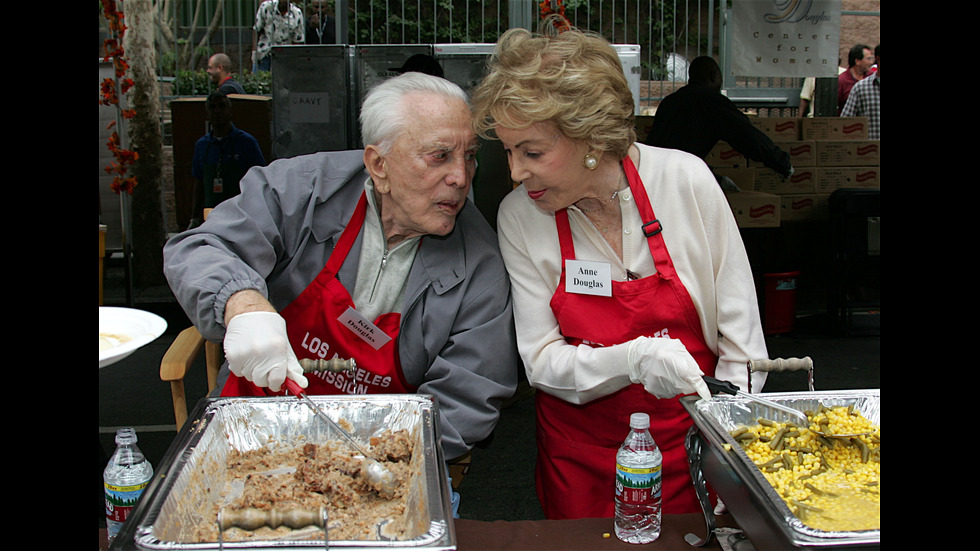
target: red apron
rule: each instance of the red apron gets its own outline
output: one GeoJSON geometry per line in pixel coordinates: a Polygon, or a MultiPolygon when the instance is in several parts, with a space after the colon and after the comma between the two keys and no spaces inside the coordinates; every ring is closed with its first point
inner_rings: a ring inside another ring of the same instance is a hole
{"type": "MultiPolygon", "coordinates": [[[[362,195],[353,214],[325,266],[318,275],[301,294],[280,313],[286,322],[288,338],[298,359],[309,359],[340,357],[345,359],[354,358],[357,366],[356,373],[315,372],[306,374],[309,384],[306,392],[311,395],[336,394],[414,393],[416,389],[405,381],[401,368],[397,351],[397,339],[401,317],[399,313],[385,313],[374,320],[374,325],[391,339],[377,349],[349,329],[339,318],[354,307],[350,294],[336,277],[363,224],[367,209],[366,195],[362,195]]],[[[230,374],[227,382],[222,391],[222,396],[256,396],[283,395],[285,391],[274,393],[267,388],[261,388],[241,377],[230,374]]]]}
{"type": "MultiPolygon", "coordinates": [[[[582,405],[572,404],[543,392],[536,393],[537,427],[536,489],[546,518],[604,518],[614,516],[615,455],[629,431],[629,415],[634,412],[647,412],[651,419],[650,431],[663,454],[663,509],[666,514],[702,512],[690,476],[684,440],[692,421],[677,399],[657,399],[637,383],[617,392],[582,405]]],[[[632,281],[612,281],[612,297],[565,293],[565,260],[576,258],[566,210],[555,212],[561,248],[563,270],[551,306],[566,341],[574,345],[606,346],[623,343],[639,336],[667,336],[681,341],[707,375],[714,375],[717,356],[706,346],[698,315],[689,294],[676,274],[644,187],[630,158],[624,159],[624,168],[642,220],[646,221],[644,228],[657,270],[655,275],[632,281]]]]}

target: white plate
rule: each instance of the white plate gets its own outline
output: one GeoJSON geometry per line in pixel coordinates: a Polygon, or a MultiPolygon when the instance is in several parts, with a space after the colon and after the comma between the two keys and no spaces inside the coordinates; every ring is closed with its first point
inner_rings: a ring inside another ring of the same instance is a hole
{"type": "Polygon", "coordinates": [[[99,306],[100,355],[99,369],[125,358],[141,347],[151,342],[163,334],[167,327],[166,320],[152,313],[136,309],[117,307],[103,307],[99,306]],[[103,336],[109,336],[120,337],[115,346],[101,351],[103,336]]]}

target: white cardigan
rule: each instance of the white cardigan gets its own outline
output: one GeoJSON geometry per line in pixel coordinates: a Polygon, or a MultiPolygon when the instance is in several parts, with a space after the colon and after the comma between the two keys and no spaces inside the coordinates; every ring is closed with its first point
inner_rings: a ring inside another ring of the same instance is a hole
{"type": "MultiPolygon", "coordinates": [[[[751,269],[732,212],[717,181],[701,159],[683,152],[637,144],[640,153],[637,169],[648,194],[655,216],[662,223],[664,240],[679,278],[690,294],[700,318],[706,344],[719,356],[715,378],[732,382],[746,391],[748,378],[746,360],[768,358],[751,269]]],[[[549,304],[560,279],[561,256],[554,213],[539,209],[520,185],[502,200],[497,219],[500,247],[511,280],[519,350],[531,385],[571,403],[581,404],[612,393],[630,384],[626,344],[596,348],[566,344],[549,304]]],[[[645,278],[656,272],[632,193],[622,191],[618,196],[623,212],[623,254],[625,267],[645,278]]],[[[610,262],[614,279],[625,280],[625,272],[613,252],[581,210],[573,206],[568,211],[577,259],[610,262]]],[[[765,381],[765,373],[753,374],[752,392],[760,392],[765,381]]]]}

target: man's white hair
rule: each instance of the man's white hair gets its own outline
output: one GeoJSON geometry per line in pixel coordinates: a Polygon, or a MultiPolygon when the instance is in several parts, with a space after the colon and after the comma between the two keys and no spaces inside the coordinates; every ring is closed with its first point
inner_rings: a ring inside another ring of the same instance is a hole
{"type": "Polygon", "coordinates": [[[406,112],[402,99],[412,93],[431,93],[461,100],[469,106],[468,96],[459,86],[445,79],[418,72],[409,72],[385,80],[370,90],[363,103],[360,115],[360,122],[363,144],[377,146],[382,154],[387,154],[400,134],[411,121],[412,113],[406,112]]]}

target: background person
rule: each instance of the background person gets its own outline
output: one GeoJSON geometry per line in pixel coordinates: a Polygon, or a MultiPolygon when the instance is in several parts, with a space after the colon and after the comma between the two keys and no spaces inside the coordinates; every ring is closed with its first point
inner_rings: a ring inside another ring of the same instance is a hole
{"type": "Polygon", "coordinates": [[[265,166],[266,162],[257,140],[250,134],[238,128],[232,122],[232,101],[219,91],[211,94],[205,101],[205,105],[210,131],[196,142],[191,168],[194,182],[192,217],[188,228],[198,227],[203,221],[203,209],[213,208],[223,201],[240,193],[240,180],[252,166],[265,166]]]}
{"type": "Polygon", "coordinates": [[[206,71],[210,78],[213,84],[217,86],[217,92],[224,94],[245,94],[245,91],[241,84],[234,79],[231,70],[232,66],[230,57],[223,53],[218,53],[209,58],[206,71]]]}
{"type": "MultiPolygon", "coordinates": [[[[500,38],[488,66],[488,73],[474,93],[475,127],[487,139],[500,139],[510,161],[511,179],[522,183],[502,201],[497,218],[501,251],[511,279],[519,348],[530,384],[536,388],[537,439],[536,490],[547,518],[597,518],[612,517],[616,452],[629,430],[628,419],[632,412],[649,412],[652,422],[651,432],[664,454],[663,505],[665,513],[700,512],[682,440],[692,422],[675,397],[679,394],[707,394],[701,375],[713,375],[746,388],[746,360],[767,357],[751,271],[730,207],[706,164],[691,154],[636,144],[633,99],[616,52],[603,38],[574,29],[558,34],[546,19],[540,35],[513,28],[500,38]],[[576,282],[577,275],[592,270],[607,275],[576,282]]],[[[754,376],[753,388],[760,389],[765,377],[754,376]]]]}
{"type": "Polygon", "coordinates": [[[869,123],[869,139],[880,139],[880,46],[875,47],[876,70],[871,74],[854,85],[842,110],[841,115],[845,117],[861,116],[868,117],[869,123]]]}
{"type": "Polygon", "coordinates": [[[253,27],[253,37],[252,52],[253,72],[271,70],[271,51],[274,46],[296,44],[301,44],[305,42],[305,26],[302,11],[288,0],[264,0],[257,10],[253,27]]]}
{"type": "Polygon", "coordinates": [[[875,59],[869,46],[862,44],[857,44],[850,49],[848,55],[848,68],[839,74],[838,79],[838,98],[837,103],[838,115],[840,115],[852,88],[856,83],[866,77],[869,70],[875,63],[875,59]]]}
{"type": "Polygon", "coordinates": [[[306,19],[305,44],[336,44],[336,21],[334,17],[327,12],[327,4],[326,0],[312,0],[307,4],[308,12],[306,19]]]}
{"type": "Polygon", "coordinates": [[[688,84],[665,97],[657,109],[651,129],[645,141],[648,145],[685,151],[704,159],[719,141],[724,141],[747,158],[762,163],[784,177],[790,176],[794,170],[788,153],[779,148],[766,134],[754,126],[751,121],[729,98],[722,94],[722,73],[716,61],[708,56],[699,56],[689,64],[688,84]]]}
{"type": "Polygon", "coordinates": [[[476,207],[466,199],[474,169],[473,157],[477,146],[465,93],[452,82],[419,73],[408,73],[379,83],[366,97],[361,114],[362,135],[367,146],[363,151],[324,152],[278,160],[250,171],[241,182],[242,194],[219,205],[201,227],[176,235],[164,248],[165,273],[179,303],[206,339],[223,342],[227,361],[221,372],[222,395],[278,395],[286,376],[296,381],[310,394],[371,393],[416,393],[433,395],[439,400],[441,443],[447,461],[466,455],[473,446],[491,437],[503,400],[513,395],[517,384],[517,359],[509,283],[493,231],[476,207]],[[354,358],[358,368],[356,375],[303,374],[298,358],[354,358]]]}

